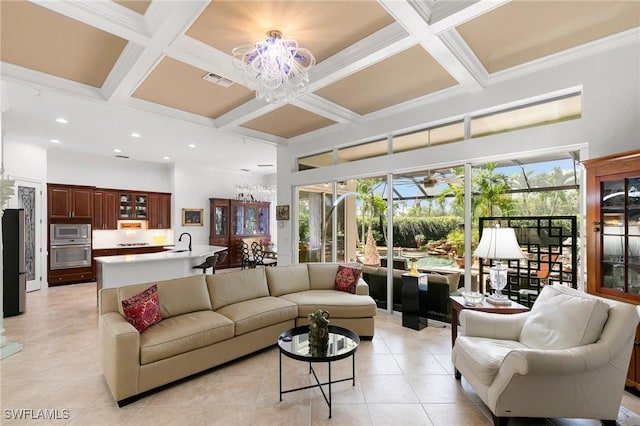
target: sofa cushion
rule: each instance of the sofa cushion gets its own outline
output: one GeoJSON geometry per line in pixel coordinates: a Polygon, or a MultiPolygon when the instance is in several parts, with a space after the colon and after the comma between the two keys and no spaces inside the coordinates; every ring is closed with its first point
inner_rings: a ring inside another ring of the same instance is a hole
{"type": "MultiPolygon", "coordinates": [[[[335,279],[339,264],[337,263],[307,263],[310,287],[311,290],[331,290],[335,289],[335,279]]],[[[343,263],[340,265],[363,269],[363,264],[356,262],[352,262],[350,263],[343,263]]]]}
{"type": "Polygon", "coordinates": [[[327,310],[332,318],[359,318],[372,317],[376,315],[377,309],[375,302],[370,296],[356,295],[344,292],[333,290],[310,290],[302,292],[292,293],[281,296],[282,298],[298,304],[298,318],[306,318],[310,313],[315,312],[319,309],[327,310]]]}
{"type": "MultiPolygon", "coordinates": [[[[130,297],[149,287],[154,284],[157,284],[158,294],[162,316],[165,319],[181,314],[203,310],[210,310],[212,309],[206,284],[204,274],[198,274],[187,277],[148,283],[131,285],[118,288],[118,300],[121,301],[130,297]]],[[[125,316],[120,302],[119,310],[121,314],[125,316]]]]}
{"type": "Polygon", "coordinates": [[[542,349],[564,349],[594,343],[599,337],[608,317],[609,305],[606,303],[577,290],[562,286],[554,285],[549,285],[544,287],[533,306],[529,315],[523,325],[520,338],[520,342],[531,348],[542,349]]]}
{"type": "Polygon", "coordinates": [[[140,364],[147,364],[183,353],[214,344],[214,343],[229,339],[234,336],[234,322],[220,314],[209,310],[184,314],[165,319],[149,328],[140,335],[140,364]]]}
{"type": "Polygon", "coordinates": [[[354,268],[346,266],[339,265],[336,273],[335,280],[335,289],[341,291],[347,292],[355,295],[355,289],[359,279],[362,272],[362,268],[354,268]]]}
{"type": "Polygon", "coordinates": [[[154,284],[147,289],[121,302],[125,318],[141,333],[154,324],[158,323],[162,318],[157,290],[157,285],[154,284]]]}
{"type": "Polygon", "coordinates": [[[338,263],[307,263],[306,265],[308,269],[309,281],[310,285],[309,289],[314,290],[330,290],[335,288],[335,279],[338,267],[338,263]]]}
{"type": "Polygon", "coordinates": [[[266,273],[270,296],[280,296],[284,294],[302,291],[309,290],[310,286],[308,269],[306,264],[295,264],[297,265],[281,266],[274,268],[267,268],[266,273]]]}
{"type": "Polygon", "coordinates": [[[265,268],[252,268],[248,269],[226,273],[207,275],[206,278],[207,285],[211,299],[211,305],[216,311],[225,306],[236,303],[261,297],[269,296],[269,291],[265,274],[265,268]]]}
{"type": "Polygon", "coordinates": [[[296,304],[283,299],[268,296],[240,302],[226,306],[216,311],[235,322],[235,334],[240,335],[276,324],[295,319],[298,315],[298,309],[296,304]]]}
{"type": "Polygon", "coordinates": [[[504,359],[512,350],[517,349],[526,348],[523,344],[516,341],[466,336],[458,336],[455,343],[456,365],[465,365],[480,382],[488,386],[492,384],[497,373],[504,359]]]}

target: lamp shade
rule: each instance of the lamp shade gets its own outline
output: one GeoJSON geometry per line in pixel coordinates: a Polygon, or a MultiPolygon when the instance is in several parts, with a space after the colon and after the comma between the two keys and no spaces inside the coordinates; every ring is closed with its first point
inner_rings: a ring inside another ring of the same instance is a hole
{"type": "Polygon", "coordinates": [[[490,227],[483,230],[480,242],[473,254],[474,256],[487,259],[522,259],[526,257],[521,250],[519,245],[513,228],[490,227]]]}

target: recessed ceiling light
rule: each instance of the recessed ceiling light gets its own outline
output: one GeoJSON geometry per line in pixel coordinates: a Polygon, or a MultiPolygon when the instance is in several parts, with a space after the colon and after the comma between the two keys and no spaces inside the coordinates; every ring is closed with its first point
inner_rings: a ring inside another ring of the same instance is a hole
{"type": "Polygon", "coordinates": [[[141,136],[141,134],[137,132],[133,132],[132,134],[131,132],[131,137],[138,138],[142,137],[141,136]]]}
{"type": "Polygon", "coordinates": [[[113,152],[117,153],[121,153],[122,151],[121,149],[115,148],[117,149],[113,149],[113,152]]]}
{"type": "Polygon", "coordinates": [[[191,143],[187,145],[189,146],[187,147],[191,148],[195,148],[196,146],[195,144],[191,143]]]}
{"type": "Polygon", "coordinates": [[[58,118],[55,120],[57,123],[64,124],[68,124],[68,121],[64,118],[60,117],[62,118],[58,118]]]}
{"type": "Polygon", "coordinates": [[[55,144],[59,144],[60,142],[59,140],[55,139],[51,139],[50,142],[55,144]]]}
{"type": "Polygon", "coordinates": [[[163,159],[165,160],[169,160],[172,159],[168,156],[164,156],[163,159]]]}

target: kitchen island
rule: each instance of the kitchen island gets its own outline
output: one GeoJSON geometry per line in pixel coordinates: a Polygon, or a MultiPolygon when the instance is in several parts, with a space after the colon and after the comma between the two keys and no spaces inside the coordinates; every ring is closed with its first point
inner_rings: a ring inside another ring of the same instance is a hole
{"type": "Polygon", "coordinates": [[[228,250],[226,246],[194,245],[191,251],[184,249],[175,249],[157,253],[96,257],[97,275],[97,288],[111,288],[140,283],[178,278],[202,273],[201,269],[192,268],[204,262],[206,258],[217,252],[228,250]]]}

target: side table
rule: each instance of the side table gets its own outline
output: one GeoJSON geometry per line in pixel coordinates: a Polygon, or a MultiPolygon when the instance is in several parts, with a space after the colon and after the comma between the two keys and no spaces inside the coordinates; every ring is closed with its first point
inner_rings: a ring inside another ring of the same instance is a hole
{"type": "MultiPolygon", "coordinates": [[[[402,326],[417,330],[427,327],[426,302],[424,295],[421,299],[421,293],[420,288],[421,284],[427,287],[427,274],[421,273],[417,275],[412,275],[409,273],[402,273],[402,326]],[[421,312],[426,314],[423,319],[421,316],[421,312]]],[[[421,292],[428,297],[428,290],[421,292]]]]}
{"type": "MultiPolygon", "coordinates": [[[[455,341],[457,337],[458,320],[459,312],[464,309],[469,309],[483,312],[505,314],[509,314],[520,313],[529,311],[529,308],[513,301],[508,305],[495,305],[483,300],[482,303],[471,306],[466,306],[462,296],[450,296],[451,308],[452,306],[451,319],[452,347],[455,345],[455,341]]],[[[456,379],[460,379],[460,373],[455,369],[455,375],[456,379]]]]}

